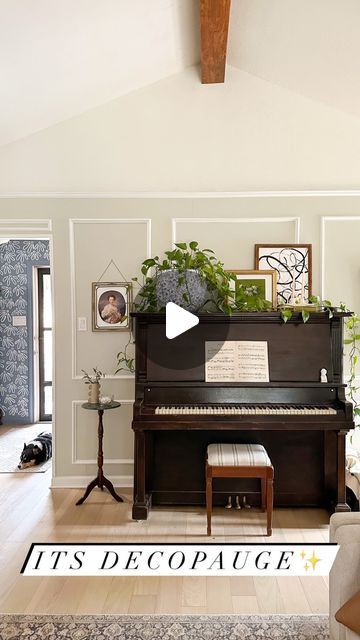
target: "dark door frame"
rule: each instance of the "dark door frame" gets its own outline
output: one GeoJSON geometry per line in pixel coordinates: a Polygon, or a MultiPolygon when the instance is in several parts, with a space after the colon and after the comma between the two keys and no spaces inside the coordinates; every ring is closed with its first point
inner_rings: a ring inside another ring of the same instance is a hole
{"type": "Polygon", "coordinates": [[[52,387],[52,381],[48,381],[44,379],[44,334],[48,331],[52,332],[52,327],[44,327],[42,310],[43,292],[43,275],[51,275],[50,267],[38,267],[37,272],[38,307],[38,329],[39,351],[39,387],[38,391],[39,395],[39,421],[52,421],[52,414],[45,414],[45,388],[52,387]]]}

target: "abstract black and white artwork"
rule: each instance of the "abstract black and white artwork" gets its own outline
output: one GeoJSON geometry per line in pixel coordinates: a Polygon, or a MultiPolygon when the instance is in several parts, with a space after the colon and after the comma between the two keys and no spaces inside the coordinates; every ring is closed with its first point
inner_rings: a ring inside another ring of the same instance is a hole
{"type": "Polygon", "coordinates": [[[299,304],[307,302],[312,293],[312,245],[308,244],[273,244],[263,245],[257,244],[255,247],[255,269],[272,269],[277,271],[277,304],[299,304]]]}

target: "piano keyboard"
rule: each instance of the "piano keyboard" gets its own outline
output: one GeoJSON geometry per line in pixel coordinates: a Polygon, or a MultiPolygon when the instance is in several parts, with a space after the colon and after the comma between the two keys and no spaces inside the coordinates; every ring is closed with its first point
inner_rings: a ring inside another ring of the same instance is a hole
{"type": "Polygon", "coordinates": [[[256,406],[236,405],[230,406],[157,406],[155,410],[155,414],[160,415],[337,415],[337,410],[326,406],[305,406],[287,405],[256,406]]]}

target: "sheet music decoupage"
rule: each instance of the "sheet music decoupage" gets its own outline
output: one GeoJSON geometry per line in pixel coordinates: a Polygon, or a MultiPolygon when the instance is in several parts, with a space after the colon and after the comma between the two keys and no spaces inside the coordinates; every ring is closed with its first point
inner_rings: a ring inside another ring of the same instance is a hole
{"type": "Polygon", "coordinates": [[[222,343],[214,341],[207,341],[205,344],[205,354],[206,358],[205,371],[205,382],[269,382],[268,344],[267,341],[226,341],[222,343]]]}

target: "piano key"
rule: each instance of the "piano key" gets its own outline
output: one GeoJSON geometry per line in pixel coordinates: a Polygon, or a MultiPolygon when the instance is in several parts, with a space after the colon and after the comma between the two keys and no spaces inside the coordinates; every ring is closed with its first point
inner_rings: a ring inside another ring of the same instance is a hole
{"type": "Polygon", "coordinates": [[[246,405],[225,405],[223,406],[213,405],[203,406],[157,406],[155,409],[155,415],[337,415],[336,409],[327,406],[299,405],[292,406],[286,405],[282,406],[278,405],[256,405],[252,406],[246,405]]]}

